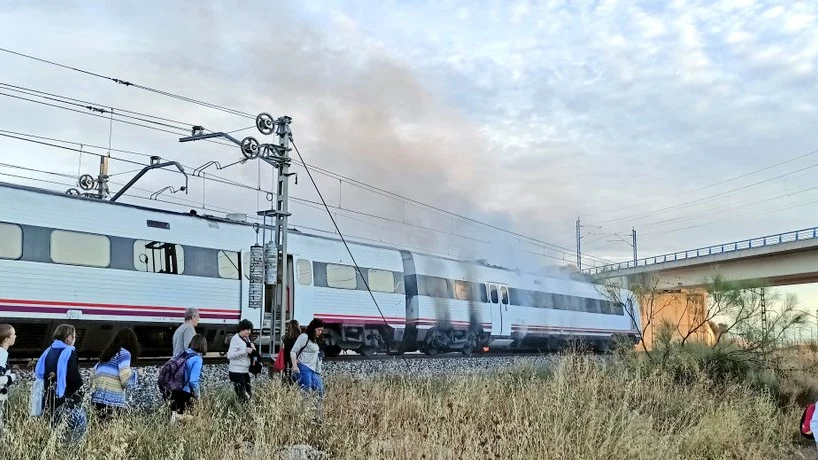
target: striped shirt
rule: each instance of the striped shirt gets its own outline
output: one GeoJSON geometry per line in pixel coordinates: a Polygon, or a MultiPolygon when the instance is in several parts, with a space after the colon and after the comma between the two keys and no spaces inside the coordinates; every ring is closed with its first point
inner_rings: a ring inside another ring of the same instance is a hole
{"type": "Polygon", "coordinates": [[[136,383],[137,375],[130,367],[131,359],[131,354],[123,348],[110,360],[104,363],[100,363],[96,365],[92,382],[92,389],[91,402],[116,407],[126,407],[127,403],[124,389],[136,383]]]}

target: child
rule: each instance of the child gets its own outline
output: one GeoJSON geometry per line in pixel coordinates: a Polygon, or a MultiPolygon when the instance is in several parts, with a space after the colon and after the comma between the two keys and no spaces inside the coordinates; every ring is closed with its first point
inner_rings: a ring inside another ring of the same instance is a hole
{"type": "Polygon", "coordinates": [[[127,407],[125,389],[135,384],[137,380],[137,375],[131,367],[131,360],[137,358],[140,351],[140,347],[134,331],[126,328],[120,330],[109,344],[103,351],[95,368],[92,383],[91,401],[96,409],[101,420],[105,421],[112,415],[120,412],[127,407]]]}
{"type": "Polygon", "coordinates": [[[71,324],[61,324],[55,330],[53,334],[54,341],[50,347],[46,349],[38,360],[35,369],[35,378],[44,381],[43,405],[44,413],[50,417],[52,426],[56,427],[63,421],[67,422],[68,434],[68,442],[77,442],[83,435],[87,426],[87,417],[84,410],[81,406],[83,395],[83,381],[79,370],[77,353],[74,346],[76,338],[76,329],[71,324]]]}
{"type": "Polygon", "coordinates": [[[192,338],[189,347],[185,351],[188,356],[185,362],[185,375],[186,385],[180,390],[174,390],[171,394],[171,402],[170,407],[173,412],[172,421],[178,420],[184,413],[184,411],[192,405],[192,398],[200,398],[200,385],[199,381],[201,374],[203,362],[202,356],[207,353],[207,342],[205,336],[198,334],[192,338]]]}
{"type": "Polygon", "coordinates": [[[4,410],[5,401],[7,400],[9,387],[17,380],[17,376],[10,369],[8,363],[8,348],[14,345],[16,338],[15,329],[9,324],[0,324],[0,430],[3,426],[4,410]]]}

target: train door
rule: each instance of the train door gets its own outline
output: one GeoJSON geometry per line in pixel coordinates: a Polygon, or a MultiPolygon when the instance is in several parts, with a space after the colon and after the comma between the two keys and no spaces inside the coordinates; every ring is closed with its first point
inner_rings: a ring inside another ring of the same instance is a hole
{"type": "Polygon", "coordinates": [[[511,322],[508,311],[509,299],[508,290],[507,286],[494,283],[487,283],[487,295],[491,308],[492,329],[491,334],[494,336],[509,336],[511,333],[511,322]]]}
{"type": "Polygon", "coordinates": [[[509,305],[509,294],[508,287],[503,285],[498,285],[501,315],[501,336],[511,336],[511,327],[512,323],[508,307],[509,305]]]}

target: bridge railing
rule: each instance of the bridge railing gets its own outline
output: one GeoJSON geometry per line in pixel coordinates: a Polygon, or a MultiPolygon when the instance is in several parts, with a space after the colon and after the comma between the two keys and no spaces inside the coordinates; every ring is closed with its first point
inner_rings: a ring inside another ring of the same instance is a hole
{"type": "Polygon", "coordinates": [[[818,238],[818,227],[793,231],[716,245],[694,249],[670,253],[634,260],[604,265],[582,270],[585,274],[595,275],[608,272],[653,265],[724,253],[746,250],[756,248],[776,245],[789,242],[814,239],[818,238]]]}

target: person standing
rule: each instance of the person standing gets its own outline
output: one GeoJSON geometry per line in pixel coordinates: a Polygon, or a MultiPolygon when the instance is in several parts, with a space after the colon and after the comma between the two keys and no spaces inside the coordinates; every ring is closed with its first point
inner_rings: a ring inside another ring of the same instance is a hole
{"type": "Polygon", "coordinates": [[[197,308],[189,308],[185,310],[184,323],[178,327],[174,333],[172,341],[173,347],[173,356],[177,356],[185,351],[189,346],[193,337],[197,334],[195,328],[198,325],[200,316],[197,308]]]}
{"type": "Polygon", "coordinates": [[[91,401],[94,405],[101,420],[105,421],[111,416],[121,412],[127,408],[126,389],[137,383],[137,374],[131,367],[132,360],[136,359],[141,351],[136,335],[132,329],[126,328],[120,330],[99,357],[99,363],[95,366],[92,381],[92,388],[91,401]]]}
{"type": "Polygon", "coordinates": [[[299,335],[290,353],[292,374],[306,396],[316,396],[316,419],[320,424],[323,414],[322,408],[324,392],[324,386],[321,377],[322,366],[320,349],[318,342],[323,332],[324,322],[316,317],[309,324],[305,333],[299,335]]]}
{"type": "Polygon", "coordinates": [[[53,336],[54,340],[51,346],[45,350],[37,362],[35,369],[35,377],[44,381],[43,406],[43,413],[49,415],[53,426],[58,425],[61,421],[66,420],[69,431],[69,441],[76,441],[83,435],[87,426],[87,417],[81,406],[83,381],[79,370],[77,353],[74,346],[76,338],[76,329],[71,324],[61,324],[55,330],[53,336]]]}
{"type": "Polygon", "coordinates": [[[283,341],[285,362],[282,379],[286,382],[293,383],[293,374],[292,370],[297,367],[292,361],[291,352],[296,341],[301,334],[301,329],[298,321],[294,319],[287,322],[287,330],[283,341]]]}
{"type": "Polygon", "coordinates": [[[5,401],[7,400],[9,387],[17,380],[17,376],[10,369],[8,362],[9,355],[8,350],[16,342],[16,333],[14,328],[9,324],[0,324],[0,430],[2,430],[4,423],[4,411],[5,401]]]}
{"type": "Polygon", "coordinates": [[[185,362],[185,385],[179,390],[173,390],[171,394],[171,399],[170,408],[173,412],[172,421],[176,421],[184,412],[188,408],[192,405],[194,398],[198,399],[200,396],[200,380],[203,364],[203,357],[207,352],[207,341],[204,335],[198,334],[191,339],[190,346],[184,351],[187,355],[185,362]]]}
{"type": "Polygon", "coordinates": [[[250,372],[251,356],[255,350],[255,346],[249,342],[249,337],[252,331],[253,325],[249,320],[241,320],[238,326],[238,331],[231,339],[227,353],[227,357],[229,361],[228,372],[229,380],[233,383],[235,391],[240,401],[246,402],[251,394],[250,372]]]}

